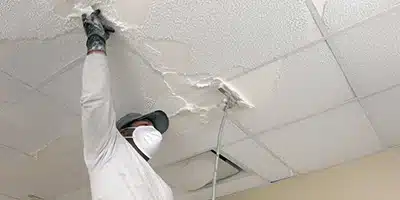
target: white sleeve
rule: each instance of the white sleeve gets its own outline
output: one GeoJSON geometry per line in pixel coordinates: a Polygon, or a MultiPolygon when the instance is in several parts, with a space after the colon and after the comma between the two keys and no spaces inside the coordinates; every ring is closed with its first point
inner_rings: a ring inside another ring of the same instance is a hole
{"type": "Polygon", "coordinates": [[[81,108],[82,118],[82,129],[85,161],[88,167],[95,167],[103,160],[107,160],[112,154],[117,136],[118,132],[116,125],[116,115],[113,107],[113,103],[111,95],[110,80],[110,73],[108,67],[106,54],[98,53],[92,53],[86,57],[83,69],[82,80],[81,108]]]}

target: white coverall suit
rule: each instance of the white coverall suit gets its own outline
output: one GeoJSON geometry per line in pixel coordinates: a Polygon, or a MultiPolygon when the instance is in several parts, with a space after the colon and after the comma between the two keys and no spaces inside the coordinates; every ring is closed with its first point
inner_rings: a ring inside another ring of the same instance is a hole
{"type": "Polygon", "coordinates": [[[84,64],[82,81],[83,81],[81,101],[82,115],[82,129],[84,145],[84,157],[88,170],[90,179],[92,200],[173,200],[173,195],[171,189],[155,172],[151,167],[136,151],[119,132],[116,127],[116,115],[114,110],[110,87],[110,76],[107,64],[107,57],[102,53],[92,53],[87,56],[84,64]]]}

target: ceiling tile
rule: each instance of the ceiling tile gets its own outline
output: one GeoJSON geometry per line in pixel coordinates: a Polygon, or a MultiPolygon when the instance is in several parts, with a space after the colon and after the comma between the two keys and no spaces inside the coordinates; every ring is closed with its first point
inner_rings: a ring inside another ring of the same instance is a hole
{"type": "MultiPolygon", "coordinates": [[[[160,166],[173,163],[193,156],[199,154],[216,147],[217,135],[219,130],[219,126],[222,118],[222,112],[218,110],[213,110],[208,114],[208,118],[203,118],[198,114],[180,115],[172,118],[170,128],[167,133],[164,134],[164,139],[161,148],[151,161],[152,166],[160,166]]],[[[225,126],[223,136],[222,144],[228,144],[246,137],[246,134],[236,127],[231,121],[227,120],[225,126]]]]}
{"type": "Polygon", "coordinates": [[[359,22],[367,19],[375,15],[386,11],[391,8],[392,8],[400,2],[399,0],[354,0],[350,1],[346,0],[312,0],[324,22],[327,26],[330,32],[334,32],[346,27],[353,25],[359,22]]]}
{"type": "MultiPolygon", "coordinates": [[[[216,185],[216,196],[219,197],[231,194],[237,192],[243,191],[247,189],[259,186],[265,184],[265,181],[257,175],[242,174],[235,177],[234,177],[216,185]]],[[[212,192],[211,188],[206,188],[192,193],[181,195],[176,197],[176,200],[202,200],[211,198],[212,192]]]]}
{"type": "Polygon", "coordinates": [[[330,0],[306,0],[306,2],[309,1],[311,1],[315,7],[317,11],[320,16],[323,16],[324,13],[326,8],[325,7],[325,6],[328,2],[330,0]]]}
{"type": "MultiPolygon", "coordinates": [[[[236,67],[252,68],[279,55],[283,54],[321,38],[321,35],[303,1],[280,0],[264,1],[210,1],[206,2],[166,1],[159,0],[150,7],[149,16],[139,30],[148,37],[150,47],[155,45],[155,49],[164,49],[166,45],[173,46],[177,45],[184,46],[191,52],[185,53],[190,55],[189,65],[164,66],[180,72],[192,74],[196,73],[224,74],[236,67]]],[[[158,59],[163,59],[165,64],[174,62],[165,62],[166,57],[157,55],[158,59]]],[[[173,56],[170,60],[177,58],[173,56]]]]}
{"type": "Polygon", "coordinates": [[[90,188],[86,187],[85,187],[78,190],[71,192],[68,193],[63,195],[59,195],[59,196],[54,199],[56,200],[72,200],[70,199],[77,200],[91,200],[91,193],[90,188]]]}
{"type": "MultiPolygon", "coordinates": [[[[0,193],[5,193],[22,199],[26,199],[27,195],[32,194],[48,199],[52,199],[55,195],[62,194],[75,190],[89,183],[86,166],[84,164],[82,152],[81,138],[78,136],[65,136],[51,143],[39,152],[37,158],[30,157],[18,154],[9,157],[14,158],[14,162],[0,164],[0,179],[2,180],[0,183],[0,193]]],[[[0,147],[0,153],[2,150],[0,147]]]]}
{"type": "Polygon", "coordinates": [[[80,117],[73,114],[51,99],[36,92],[31,92],[24,100],[16,104],[13,104],[6,107],[0,112],[0,135],[2,139],[2,143],[11,146],[27,153],[33,153],[44,146],[49,142],[63,135],[73,135],[80,134],[80,117]]]}
{"type": "Polygon", "coordinates": [[[76,113],[80,113],[80,99],[82,84],[82,72],[83,58],[78,60],[71,65],[69,70],[59,75],[40,87],[38,90],[64,104],[70,108],[76,113]]]}
{"type": "Polygon", "coordinates": [[[29,168],[25,168],[27,163],[35,162],[32,157],[22,154],[17,151],[0,145],[0,161],[1,159],[0,166],[0,193],[9,195],[13,197],[19,198],[27,195],[34,192],[34,189],[27,185],[22,177],[25,177],[26,171],[29,168]]]}
{"type": "MultiPolygon", "coordinates": [[[[130,112],[148,112],[154,108],[154,104],[161,97],[166,98],[169,91],[167,86],[164,82],[163,77],[158,74],[145,64],[140,56],[120,48],[108,48],[108,57],[111,82],[111,88],[114,101],[114,105],[118,118],[130,112]]],[[[82,69],[85,57],[80,58],[82,59],[77,60],[69,66],[69,70],[59,74],[40,87],[40,91],[58,100],[74,110],[73,111],[80,114],[80,99],[82,84],[82,69]]],[[[179,87],[174,89],[180,90],[179,87]]]]}
{"type": "MultiPolygon", "coordinates": [[[[157,174],[171,187],[173,191],[188,192],[198,190],[206,186],[212,182],[213,178],[214,169],[216,154],[210,151],[197,155],[190,158],[168,166],[156,169],[157,174]]],[[[218,169],[217,180],[218,181],[232,177],[240,173],[240,169],[235,166],[224,160],[220,156],[218,169]]]]}
{"type": "Polygon", "coordinates": [[[80,134],[76,135],[69,135],[61,137],[55,140],[49,144],[44,148],[37,152],[37,162],[44,166],[51,168],[78,175],[78,173],[81,178],[83,176],[87,178],[87,170],[86,166],[84,162],[82,138],[80,134]]]}
{"type": "Polygon", "coordinates": [[[400,13],[400,7],[391,12],[363,24],[356,28],[347,31],[329,40],[335,47],[336,53],[341,64],[351,84],[358,96],[362,96],[370,94],[400,83],[400,70],[397,65],[400,61],[400,44],[400,39],[398,36],[400,32],[400,22],[397,20],[400,13]]]}
{"type": "Polygon", "coordinates": [[[230,158],[239,162],[238,164],[244,166],[248,169],[252,170],[259,175],[272,182],[278,180],[292,176],[291,175],[291,171],[283,164],[277,159],[270,154],[267,150],[260,146],[254,141],[251,139],[247,139],[234,144],[223,148],[223,152],[230,158]]]}
{"type": "Polygon", "coordinates": [[[7,74],[0,72],[0,104],[3,103],[14,103],[19,99],[26,95],[31,88],[16,80],[7,74]]]}
{"type": "MultiPolygon", "coordinates": [[[[150,7],[154,1],[110,1],[112,2],[107,2],[108,6],[112,7],[114,9],[101,9],[110,12],[108,11],[113,11],[116,13],[106,13],[109,14],[105,16],[114,15],[116,15],[122,21],[124,21],[129,24],[139,24],[143,23],[148,15],[150,7]],[[132,17],[133,12],[134,13],[134,17],[132,17]],[[130,8],[128,9],[125,8],[130,8]]],[[[75,0],[78,1],[85,2],[85,0],[75,0]]]]}
{"type": "MultiPolygon", "coordinates": [[[[2,19],[0,22],[0,39],[7,39],[14,40],[28,38],[30,39],[35,38],[40,38],[42,39],[50,37],[54,37],[64,32],[69,31],[71,27],[66,25],[68,19],[67,19],[55,14],[53,9],[58,7],[53,4],[60,0],[58,0],[54,0],[50,1],[0,1],[0,13],[2,13],[2,19]]],[[[66,6],[66,3],[62,4],[66,6]]]]}
{"type": "Polygon", "coordinates": [[[62,137],[54,141],[37,153],[37,159],[35,165],[31,168],[32,172],[36,174],[36,177],[50,176],[51,177],[41,178],[40,185],[39,183],[34,187],[37,194],[54,197],[60,194],[64,194],[90,184],[86,166],[84,162],[82,139],[80,135],[71,135],[62,137]]]}
{"type": "Polygon", "coordinates": [[[16,200],[16,198],[14,198],[14,197],[3,194],[0,194],[0,200],[16,200]]]}
{"type": "MultiPolygon", "coordinates": [[[[10,169],[16,165],[18,165],[22,162],[31,161],[32,159],[32,157],[27,155],[22,152],[21,152],[16,149],[0,144],[0,160],[3,162],[0,162],[0,171],[4,171],[6,169],[10,169]]],[[[1,190],[0,193],[2,193],[1,190]]]]}
{"type": "Polygon", "coordinates": [[[53,39],[43,40],[33,40],[7,41],[7,40],[0,45],[0,60],[2,60],[2,69],[10,74],[34,87],[59,70],[73,60],[85,54],[84,35],[80,32],[73,32],[53,39]]]}
{"type": "Polygon", "coordinates": [[[400,126],[398,120],[400,117],[400,108],[399,104],[400,100],[400,88],[396,86],[396,88],[374,95],[362,100],[361,102],[373,126],[379,137],[383,143],[389,146],[400,145],[400,126]]]}
{"type": "Polygon", "coordinates": [[[341,103],[353,97],[346,82],[329,49],[323,42],[317,45],[298,53],[251,72],[231,81],[232,85],[256,107],[253,109],[241,109],[232,115],[245,127],[253,133],[255,133],[319,112],[341,103]]]}
{"type": "Polygon", "coordinates": [[[108,56],[111,79],[111,88],[114,99],[114,105],[117,113],[117,117],[121,117],[126,114],[132,112],[147,112],[152,111],[154,102],[158,98],[170,94],[167,86],[164,82],[163,76],[162,76],[151,68],[144,58],[137,54],[131,52],[125,49],[126,44],[120,43],[122,41],[116,41],[113,45],[118,44],[116,48],[110,48],[108,56]]]}
{"type": "Polygon", "coordinates": [[[314,170],[322,169],[373,153],[381,149],[380,142],[374,131],[370,125],[359,104],[356,102],[342,106],[338,108],[287,126],[277,130],[273,130],[264,134],[259,138],[271,151],[275,153],[298,172],[305,173],[314,170]]]}

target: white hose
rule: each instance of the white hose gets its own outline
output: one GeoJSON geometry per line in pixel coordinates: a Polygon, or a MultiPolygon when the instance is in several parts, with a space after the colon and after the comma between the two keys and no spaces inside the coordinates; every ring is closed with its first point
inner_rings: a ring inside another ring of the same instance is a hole
{"type": "Polygon", "coordinates": [[[221,146],[223,133],[224,128],[227,114],[227,109],[229,108],[230,100],[228,100],[225,105],[223,109],[224,114],[223,115],[220,125],[218,134],[217,138],[216,155],[214,169],[213,181],[212,186],[212,200],[215,200],[216,198],[216,191],[217,175],[219,160],[221,146]]]}

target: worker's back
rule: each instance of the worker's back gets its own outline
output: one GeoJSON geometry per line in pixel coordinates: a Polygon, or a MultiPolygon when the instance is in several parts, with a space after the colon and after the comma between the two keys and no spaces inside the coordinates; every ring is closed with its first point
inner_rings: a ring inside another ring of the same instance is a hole
{"type": "Polygon", "coordinates": [[[92,199],[97,200],[173,200],[173,195],[171,189],[154,171],[150,166],[121,135],[115,134],[116,136],[111,149],[108,150],[110,155],[106,155],[95,164],[89,171],[92,194],[92,199]]]}

